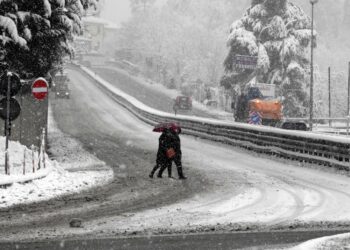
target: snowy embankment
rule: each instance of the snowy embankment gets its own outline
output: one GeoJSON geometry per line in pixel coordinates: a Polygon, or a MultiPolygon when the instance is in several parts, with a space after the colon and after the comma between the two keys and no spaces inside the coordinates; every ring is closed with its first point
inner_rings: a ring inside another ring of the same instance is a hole
{"type": "Polygon", "coordinates": [[[144,104],[135,98],[127,94],[111,84],[92,71],[84,67],[80,67],[82,71],[90,77],[119,103],[126,108],[143,121],[151,125],[154,125],[161,122],[177,122],[181,124],[183,133],[206,139],[213,141],[218,141],[240,147],[246,148],[260,153],[277,155],[281,157],[288,158],[304,162],[309,162],[329,166],[335,168],[349,170],[349,156],[346,148],[350,145],[350,138],[311,133],[313,132],[287,130],[271,127],[230,122],[222,120],[181,115],[175,115],[152,108],[144,104]]]}
{"type": "MultiPolygon", "coordinates": [[[[147,88],[164,96],[174,99],[178,96],[182,95],[180,91],[175,89],[168,89],[163,85],[157,82],[152,81],[141,76],[136,76],[132,75],[127,71],[119,68],[115,66],[100,66],[95,68],[107,69],[118,73],[128,77],[132,79],[139,84],[147,88]]],[[[342,122],[338,121],[333,121],[331,129],[328,125],[314,124],[314,133],[321,134],[330,134],[333,136],[346,136],[346,127],[347,125],[345,121],[342,122]]],[[[229,112],[224,111],[218,108],[209,107],[193,99],[193,105],[196,109],[201,110],[209,114],[214,115],[221,120],[234,122],[233,114],[229,112]]]]}
{"type": "MultiPolygon", "coordinates": [[[[129,77],[138,83],[152,90],[152,91],[160,93],[162,95],[166,96],[175,100],[176,97],[179,96],[183,95],[179,90],[175,89],[169,89],[167,88],[163,85],[159,83],[145,78],[141,76],[135,76],[131,75],[128,71],[115,67],[109,66],[104,66],[99,68],[105,68],[119,73],[125,76],[129,77]]],[[[232,113],[226,112],[218,108],[210,107],[207,106],[195,100],[193,100],[192,105],[193,103],[193,107],[197,109],[220,118],[220,119],[233,121],[233,117],[232,113]]]]}
{"type": "MultiPolygon", "coordinates": [[[[45,169],[43,162],[40,169],[38,169],[38,162],[37,151],[34,155],[34,161],[35,173],[33,173],[33,164],[32,151],[19,143],[11,141],[9,146],[10,164],[10,176],[4,175],[4,166],[0,164],[0,183],[14,183],[13,185],[0,189],[0,208],[10,207],[16,205],[42,201],[52,199],[61,196],[80,192],[84,190],[99,186],[105,185],[113,179],[113,171],[102,162],[82,149],[82,147],[78,142],[62,133],[56,126],[51,114],[49,115],[49,137],[50,151],[56,160],[51,160],[46,154],[45,161],[45,169]],[[24,151],[26,151],[26,159],[24,164],[24,151]],[[25,175],[22,173],[25,166],[25,175]]],[[[0,162],[4,162],[4,138],[0,138],[0,162]]]]}
{"type": "Polygon", "coordinates": [[[350,234],[348,233],[346,234],[342,234],[334,236],[325,237],[313,240],[308,241],[304,243],[290,249],[291,250],[349,250],[350,248],[350,234]]]}
{"type": "Polygon", "coordinates": [[[176,115],[169,113],[157,110],[146,105],[141,102],[132,96],[129,95],[114,86],[91,70],[83,66],[78,65],[82,70],[84,72],[93,79],[99,84],[107,89],[112,93],[126,100],[131,105],[141,111],[148,114],[164,118],[169,118],[181,122],[186,122],[186,121],[199,123],[206,124],[217,127],[218,126],[225,126],[243,130],[248,130],[252,132],[272,133],[282,137],[285,136],[294,136],[300,138],[306,139],[321,140],[330,141],[340,143],[345,143],[350,144],[350,138],[344,138],[336,136],[331,135],[317,134],[311,132],[290,130],[286,130],[278,128],[265,126],[260,126],[221,120],[209,118],[205,118],[193,116],[185,115],[176,115]]]}

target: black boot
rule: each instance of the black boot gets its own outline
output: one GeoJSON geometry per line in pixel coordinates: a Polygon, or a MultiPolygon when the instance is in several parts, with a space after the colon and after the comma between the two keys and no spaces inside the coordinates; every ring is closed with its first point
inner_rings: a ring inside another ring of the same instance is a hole
{"type": "Polygon", "coordinates": [[[149,175],[150,178],[154,178],[153,177],[156,171],[159,167],[157,164],[155,167],[154,165],[154,167],[149,175]]]}
{"type": "Polygon", "coordinates": [[[182,166],[178,167],[177,168],[179,179],[188,179],[183,175],[183,171],[182,166]]]}
{"type": "Polygon", "coordinates": [[[166,166],[164,166],[162,165],[159,171],[157,176],[158,178],[162,178],[163,171],[165,170],[166,166]]]}
{"type": "Polygon", "coordinates": [[[172,178],[172,166],[168,166],[168,177],[171,178],[172,178]]]}

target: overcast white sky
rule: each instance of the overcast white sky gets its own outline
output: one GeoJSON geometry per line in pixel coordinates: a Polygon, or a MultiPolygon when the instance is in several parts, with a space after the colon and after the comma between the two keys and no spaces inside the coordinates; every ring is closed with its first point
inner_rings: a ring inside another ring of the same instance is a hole
{"type": "Polygon", "coordinates": [[[103,10],[102,11],[102,17],[109,20],[114,22],[117,24],[119,24],[125,21],[127,21],[131,14],[129,3],[129,0],[105,0],[105,6],[103,10]]]}
{"type": "MultiPolygon", "coordinates": [[[[129,0],[104,0],[105,4],[105,6],[102,11],[102,17],[113,22],[117,24],[121,24],[122,22],[127,21],[129,17],[130,19],[131,13],[131,8],[130,10],[129,0]]],[[[159,7],[160,6],[166,2],[166,0],[157,0],[156,3],[159,7]]]]}

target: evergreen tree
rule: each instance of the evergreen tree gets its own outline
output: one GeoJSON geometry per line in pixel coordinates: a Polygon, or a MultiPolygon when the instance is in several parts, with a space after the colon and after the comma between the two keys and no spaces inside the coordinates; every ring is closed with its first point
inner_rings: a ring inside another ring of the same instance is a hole
{"type": "Polygon", "coordinates": [[[286,0],[252,0],[251,6],[242,18],[232,24],[228,41],[229,52],[224,63],[226,73],[221,83],[228,88],[234,87],[238,85],[243,89],[250,80],[255,76],[257,81],[277,85],[278,95],[283,97],[284,112],[286,116],[298,116],[305,115],[305,108],[308,104],[307,99],[307,85],[309,73],[308,49],[311,41],[311,20],[299,7],[286,0]],[[256,70],[240,69],[235,68],[234,59],[235,55],[243,55],[258,56],[258,65],[256,70]]]}
{"type": "Polygon", "coordinates": [[[0,64],[2,69],[7,68],[25,77],[44,76],[54,67],[62,63],[62,56],[73,53],[69,42],[74,34],[79,34],[82,32],[81,19],[85,11],[91,6],[97,7],[97,0],[33,0],[29,1],[23,0],[0,0],[0,64]]]}

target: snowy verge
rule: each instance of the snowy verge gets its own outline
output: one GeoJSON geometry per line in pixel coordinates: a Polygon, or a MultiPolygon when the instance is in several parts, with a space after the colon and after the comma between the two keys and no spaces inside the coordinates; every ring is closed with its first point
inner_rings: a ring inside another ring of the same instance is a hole
{"type": "Polygon", "coordinates": [[[308,241],[290,249],[291,250],[332,250],[341,249],[343,250],[350,249],[350,233],[345,233],[347,234],[340,234],[340,235],[324,237],[308,241]]]}
{"type": "Polygon", "coordinates": [[[98,172],[89,171],[83,172],[70,173],[59,167],[59,165],[54,162],[50,173],[45,178],[33,180],[27,183],[16,183],[5,189],[0,189],[0,208],[7,208],[15,205],[28,204],[48,200],[62,196],[77,193],[87,189],[106,184],[114,174],[110,171],[98,172]]]}
{"type": "Polygon", "coordinates": [[[58,129],[56,122],[53,117],[52,111],[53,110],[49,109],[49,120],[48,118],[49,133],[48,137],[49,143],[49,151],[51,154],[51,158],[59,162],[59,165],[64,169],[70,171],[88,170],[89,169],[97,171],[98,170],[103,170],[110,169],[104,162],[100,160],[95,156],[87,152],[79,142],[68,135],[63,133],[62,131],[58,129]]]}
{"type": "Polygon", "coordinates": [[[48,160],[48,156],[46,154],[45,167],[44,169],[43,161],[42,159],[40,163],[43,165],[39,169],[39,160],[38,153],[29,149],[25,146],[15,141],[9,141],[8,156],[9,154],[9,175],[5,175],[5,137],[0,137],[0,176],[0,186],[6,186],[11,185],[15,183],[22,183],[46,177],[52,170],[52,163],[48,160]]]}
{"type": "Polygon", "coordinates": [[[7,186],[12,185],[15,183],[23,183],[31,181],[38,179],[44,178],[51,172],[52,168],[50,167],[48,168],[42,169],[37,171],[37,172],[24,175],[20,176],[16,175],[0,175],[0,186],[7,186]]]}
{"type": "MultiPolygon", "coordinates": [[[[81,144],[63,133],[57,128],[51,112],[49,110],[49,137],[50,151],[53,156],[54,160],[46,158],[46,169],[42,169],[33,174],[29,174],[23,177],[22,168],[23,150],[24,146],[15,142],[11,142],[10,147],[12,157],[11,158],[12,165],[17,166],[17,168],[12,168],[13,178],[17,180],[31,181],[26,183],[15,183],[5,189],[0,189],[0,209],[22,204],[26,204],[48,200],[63,196],[77,193],[99,186],[105,185],[112,181],[114,176],[112,169],[82,148],[81,144]]],[[[25,165],[30,166],[31,157],[28,157],[25,165]]],[[[0,182],[5,181],[5,177],[0,174],[0,182]]],[[[0,144],[0,152],[4,152],[3,151],[0,144]]]]}

